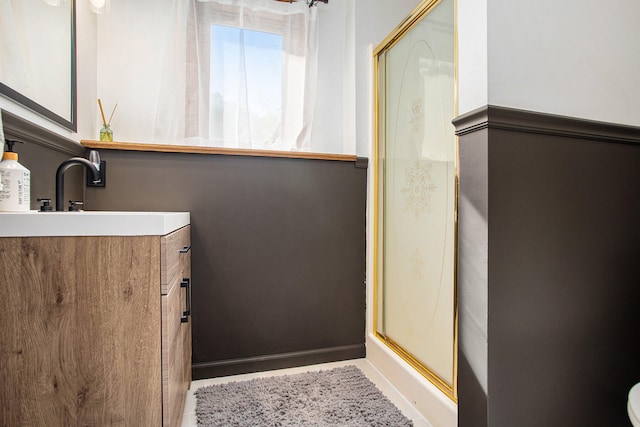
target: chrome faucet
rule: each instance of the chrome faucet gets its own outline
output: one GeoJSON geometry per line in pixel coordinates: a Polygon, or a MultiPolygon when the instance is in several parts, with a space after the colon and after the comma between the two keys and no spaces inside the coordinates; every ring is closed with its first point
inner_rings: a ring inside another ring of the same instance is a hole
{"type": "MultiPolygon", "coordinates": [[[[101,178],[101,174],[99,170],[99,160],[95,163],[84,158],[78,157],[73,157],[61,163],[56,172],[56,211],[64,211],[64,173],[71,167],[75,165],[84,165],[89,173],[91,173],[94,182],[100,182],[101,178]]],[[[94,155],[93,154],[92,159],[93,161],[94,155]]]]}

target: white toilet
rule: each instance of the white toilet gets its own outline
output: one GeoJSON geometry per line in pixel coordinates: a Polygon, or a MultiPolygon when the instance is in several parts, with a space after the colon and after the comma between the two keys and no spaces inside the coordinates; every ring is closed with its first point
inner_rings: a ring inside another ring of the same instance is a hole
{"type": "Polygon", "coordinates": [[[629,393],[627,409],[628,409],[628,414],[631,422],[634,427],[640,427],[640,383],[639,383],[632,387],[629,393]]]}

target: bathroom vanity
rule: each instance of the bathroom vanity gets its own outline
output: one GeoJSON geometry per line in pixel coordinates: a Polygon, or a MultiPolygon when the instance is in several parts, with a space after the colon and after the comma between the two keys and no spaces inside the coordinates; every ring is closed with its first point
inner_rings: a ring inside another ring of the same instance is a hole
{"type": "Polygon", "coordinates": [[[189,213],[84,212],[44,213],[31,212],[20,214],[0,213],[0,280],[3,296],[0,300],[0,425],[65,426],[69,425],[180,426],[186,394],[191,382],[190,258],[191,254],[189,213]]]}

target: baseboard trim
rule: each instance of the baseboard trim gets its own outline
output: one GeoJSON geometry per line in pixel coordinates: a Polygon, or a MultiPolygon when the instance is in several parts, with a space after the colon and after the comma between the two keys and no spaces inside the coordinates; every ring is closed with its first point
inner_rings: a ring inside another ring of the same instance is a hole
{"type": "Polygon", "coordinates": [[[366,356],[365,343],[353,345],[340,346],[293,352],[261,356],[225,360],[212,362],[196,363],[192,364],[192,376],[194,380],[270,370],[287,368],[322,363],[361,358],[366,356]]]}
{"type": "Polygon", "coordinates": [[[456,128],[456,135],[460,136],[486,129],[498,129],[529,133],[568,137],[606,142],[632,144],[640,144],[640,127],[590,120],[497,106],[487,105],[454,118],[453,123],[456,128]]]}

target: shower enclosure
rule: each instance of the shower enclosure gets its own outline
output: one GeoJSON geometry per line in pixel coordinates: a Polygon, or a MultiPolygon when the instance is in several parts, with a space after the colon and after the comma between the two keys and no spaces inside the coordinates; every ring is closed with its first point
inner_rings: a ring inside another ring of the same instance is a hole
{"type": "Polygon", "coordinates": [[[457,191],[457,142],[452,121],[456,114],[456,60],[454,14],[454,0],[428,0],[421,3],[414,11],[374,52],[375,66],[376,143],[375,162],[376,186],[375,297],[374,323],[377,336],[452,399],[457,400],[456,379],[457,328],[455,275],[457,191]]]}

